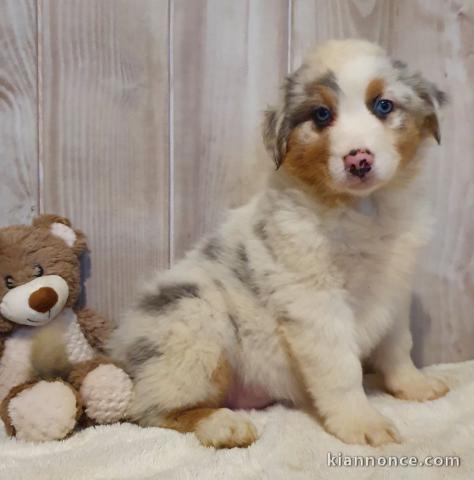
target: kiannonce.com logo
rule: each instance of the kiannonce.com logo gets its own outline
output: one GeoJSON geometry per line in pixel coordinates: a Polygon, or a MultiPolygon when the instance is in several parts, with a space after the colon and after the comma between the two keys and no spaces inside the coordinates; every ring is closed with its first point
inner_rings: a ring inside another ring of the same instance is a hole
{"type": "Polygon", "coordinates": [[[421,458],[414,456],[355,456],[345,455],[341,453],[336,453],[328,452],[327,463],[328,467],[451,467],[455,468],[461,466],[461,458],[457,456],[428,456],[421,458]]]}

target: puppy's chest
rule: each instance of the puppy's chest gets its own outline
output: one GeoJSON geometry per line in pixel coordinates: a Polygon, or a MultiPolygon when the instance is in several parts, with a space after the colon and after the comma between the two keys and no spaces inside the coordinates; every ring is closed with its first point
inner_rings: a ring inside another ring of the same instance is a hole
{"type": "Polygon", "coordinates": [[[398,212],[390,209],[390,215],[385,212],[370,212],[369,214],[357,212],[348,212],[340,218],[338,224],[329,231],[328,240],[332,246],[333,261],[343,280],[343,288],[348,292],[349,298],[361,327],[374,331],[390,321],[391,313],[398,305],[402,296],[410,287],[410,279],[415,267],[416,258],[419,248],[425,243],[426,237],[425,233],[426,225],[423,219],[407,216],[404,211],[398,212]]]}
{"type": "Polygon", "coordinates": [[[392,226],[379,222],[376,215],[370,216],[350,214],[341,218],[339,224],[328,231],[328,239],[332,260],[341,274],[344,282],[344,288],[359,295],[365,292],[369,295],[387,285],[394,287],[394,283],[401,281],[410,273],[414,256],[417,246],[409,232],[399,230],[392,226]]]}
{"type": "Polygon", "coordinates": [[[342,289],[348,292],[354,304],[361,303],[365,305],[387,302],[389,296],[403,285],[407,285],[407,278],[413,270],[416,253],[420,245],[424,242],[417,222],[410,212],[390,208],[388,213],[380,208],[369,204],[364,206],[362,211],[348,209],[315,219],[301,214],[294,223],[291,232],[282,225],[276,242],[280,265],[283,265],[283,273],[290,272],[289,281],[305,284],[308,290],[321,289],[342,289]]]}

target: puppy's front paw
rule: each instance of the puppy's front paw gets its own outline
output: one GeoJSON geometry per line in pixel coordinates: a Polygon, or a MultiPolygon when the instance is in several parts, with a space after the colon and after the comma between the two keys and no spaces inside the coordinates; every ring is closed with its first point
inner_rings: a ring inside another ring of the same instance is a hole
{"type": "Polygon", "coordinates": [[[347,414],[336,415],[327,418],[325,423],[327,430],[345,443],[354,444],[367,444],[376,447],[388,443],[400,443],[400,436],[395,426],[390,420],[379,413],[374,408],[365,413],[359,412],[351,412],[351,415],[347,414]]]}
{"type": "Polygon", "coordinates": [[[440,379],[434,376],[423,374],[422,372],[416,371],[416,372],[386,383],[388,390],[397,398],[405,400],[415,401],[424,402],[422,401],[434,400],[443,396],[449,392],[449,387],[440,379]]]}

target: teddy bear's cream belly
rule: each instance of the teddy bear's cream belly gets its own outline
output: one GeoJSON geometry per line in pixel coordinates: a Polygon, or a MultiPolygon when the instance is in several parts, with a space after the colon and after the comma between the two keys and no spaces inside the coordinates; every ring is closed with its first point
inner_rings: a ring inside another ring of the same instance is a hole
{"type": "Polygon", "coordinates": [[[27,381],[31,378],[31,364],[30,360],[34,334],[34,329],[20,329],[9,336],[5,343],[4,351],[0,361],[0,401],[6,396],[11,388],[27,381]]]}

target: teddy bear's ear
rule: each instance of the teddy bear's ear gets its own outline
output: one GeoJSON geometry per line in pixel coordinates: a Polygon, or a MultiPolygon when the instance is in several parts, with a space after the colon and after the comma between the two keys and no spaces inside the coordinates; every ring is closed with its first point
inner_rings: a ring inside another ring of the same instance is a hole
{"type": "Polygon", "coordinates": [[[49,228],[52,234],[60,238],[79,256],[88,249],[85,235],[79,230],[73,229],[71,223],[67,218],[51,214],[44,214],[37,217],[33,220],[33,227],[49,228]]]}

